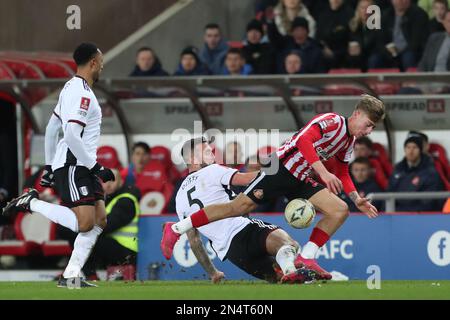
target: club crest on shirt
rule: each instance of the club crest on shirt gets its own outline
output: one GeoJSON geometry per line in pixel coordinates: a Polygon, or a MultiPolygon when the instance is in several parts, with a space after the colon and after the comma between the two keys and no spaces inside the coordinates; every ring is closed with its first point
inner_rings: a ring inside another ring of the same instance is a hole
{"type": "Polygon", "coordinates": [[[316,153],[324,160],[328,160],[330,157],[328,153],[327,154],[326,150],[322,149],[321,147],[317,147],[316,149],[316,153]]]}
{"type": "Polygon", "coordinates": [[[82,97],[81,99],[80,108],[86,110],[90,109],[89,108],[90,103],[90,99],[86,97],[82,97]]]}
{"type": "Polygon", "coordinates": [[[88,194],[88,188],[85,186],[83,186],[79,188],[80,193],[84,196],[87,196],[88,194]]]}

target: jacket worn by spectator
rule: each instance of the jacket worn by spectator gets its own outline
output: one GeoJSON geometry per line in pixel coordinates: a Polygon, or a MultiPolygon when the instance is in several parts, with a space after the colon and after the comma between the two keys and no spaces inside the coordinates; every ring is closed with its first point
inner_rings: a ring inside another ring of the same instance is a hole
{"type": "Polygon", "coordinates": [[[205,42],[203,49],[202,49],[200,53],[200,59],[208,68],[212,74],[221,74],[222,70],[223,70],[224,60],[229,48],[228,44],[222,39],[218,45],[215,49],[210,49],[205,42]]]}
{"type": "Polygon", "coordinates": [[[292,36],[282,36],[277,30],[273,23],[268,25],[268,33],[271,43],[278,49],[277,60],[277,73],[285,73],[284,62],[286,55],[293,50],[299,51],[302,61],[301,73],[318,73],[325,72],[321,47],[317,41],[309,37],[307,39],[304,44],[297,44],[292,36]]]}
{"type": "MultiPolygon", "coordinates": [[[[412,192],[435,191],[442,191],[443,189],[442,183],[434,167],[432,159],[429,156],[422,154],[420,163],[416,167],[411,167],[410,168],[405,158],[395,166],[394,171],[389,180],[388,192],[412,192]]],[[[442,207],[442,201],[432,200],[396,200],[396,211],[439,211],[442,207]]]]}
{"type": "Polygon", "coordinates": [[[141,70],[137,64],[132,72],[131,72],[130,76],[134,77],[138,77],[143,76],[141,77],[156,76],[168,76],[169,74],[162,67],[161,63],[157,59],[149,70],[145,71],[141,70]]]}
{"type": "MultiPolygon", "coordinates": [[[[450,35],[446,32],[439,32],[431,34],[429,38],[426,45],[422,58],[419,63],[418,68],[421,71],[431,72],[435,71],[437,57],[442,45],[443,45],[445,40],[450,41],[450,35]]],[[[450,53],[447,57],[447,64],[446,62],[447,71],[450,71],[450,53]]]]}
{"type": "Polygon", "coordinates": [[[141,173],[136,172],[133,165],[131,164],[120,172],[123,181],[125,185],[134,186],[138,188],[143,198],[148,192],[160,192],[164,197],[165,201],[164,208],[165,208],[173,192],[173,186],[167,174],[164,166],[158,161],[150,160],[145,166],[141,173]]]}
{"type": "MultiPolygon", "coordinates": [[[[112,208],[110,213],[107,216],[107,224],[103,232],[105,234],[113,233],[123,227],[127,226],[135,217],[137,213],[135,204],[129,197],[124,197],[120,198],[112,208]]],[[[135,186],[124,185],[111,194],[106,196],[105,203],[106,208],[112,200],[121,194],[128,193],[133,195],[137,198],[138,202],[140,198],[140,191],[135,186]]]]}
{"type": "Polygon", "coordinates": [[[254,44],[249,42],[243,47],[242,52],[246,62],[252,66],[254,74],[271,74],[275,72],[275,52],[270,43],[260,43],[254,44]]]}

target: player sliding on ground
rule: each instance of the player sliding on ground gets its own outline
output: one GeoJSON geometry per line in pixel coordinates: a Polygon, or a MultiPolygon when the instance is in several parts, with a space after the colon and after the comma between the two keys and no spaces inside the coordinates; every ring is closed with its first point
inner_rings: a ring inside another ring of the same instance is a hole
{"type": "Polygon", "coordinates": [[[39,200],[38,191],[32,189],[10,202],[3,210],[3,214],[9,216],[19,211],[40,213],[52,221],[78,233],[70,260],[61,278],[58,283],[58,287],[76,286],[87,287],[96,286],[81,279],[81,270],[89,256],[93,247],[106,224],[106,215],[103,190],[100,179],[106,182],[114,179],[114,175],[111,170],[103,167],[96,162],[96,153],[100,134],[102,114],[100,106],[92,90],[92,86],[98,79],[103,67],[103,56],[101,52],[94,44],[83,43],[75,49],[73,56],[78,68],[76,75],[66,83],[60,94],[58,102],[46,128],[45,141],[45,150],[46,168],[41,180],[41,185],[45,187],[54,187],[61,199],[63,205],[52,204],[39,200]],[[58,142],[58,134],[62,127],[64,137],[58,142]]]}
{"type": "Polygon", "coordinates": [[[348,165],[353,149],[354,139],[369,135],[374,129],[377,123],[385,117],[384,103],[369,95],[362,95],[349,119],[334,113],[329,113],[317,115],[280,147],[277,152],[271,155],[270,161],[246,190],[229,203],[209,205],[177,223],[164,224],[161,248],[165,257],[170,260],[174,246],[180,235],[193,228],[197,228],[221,219],[238,216],[251,212],[258,204],[284,195],[290,200],[297,198],[308,199],[324,216],[315,226],[308,241],[296,259],[296,267],[305,266],[316,271],[319,279],[331,280],[331,275],[317,264],[315,258],[319,248],[323,246],[345,221],[349,213],[347,204],[336,195],[343,189],[361,212],[372,218],[378,215],[377,209],[365,198],[360,197],[353,184],[349,174],[348,165]],[[314,180],[316,174],[326,187],[314,180]],[[278,168],[274,173],[274,168],[278,168]]]}
{"type": "MultiPolygon", "coordinates": [[[[216,269],[208,256],[200,238],[199,232],[209,239],[214,250],[221,260],[227,259],[244,271],[260,279],[271,282],[292,283],[302,283],[312,281],[316,278],[316,272],[305,268],[296,268],[294,263],[299,246],[285,231],[274,225],[266,223],[260,220],[243,217],[232,217],[207,224],[197,229],[193,228],[187,232],[191,247],[199,262],[214,282],[220,281],[224,274],[216,269]],[[274,269],[277,263],[279,268],[274,269]],[[281,269],[282,273],[275,271],[281,269]]],[[[229,203],[236,195],[229,189],[229,185],[242,186],[248,185],[256,176],[258,172],[240,173],[235,169],[215,164],[215,157],[209,144],[205,138],[197,138],[186,141],[182,149],[182,156],[189,170],[189,174],[181,185],[176,196],[176,211],[181,220],[205,206],[218,203],[229,203]]]]}

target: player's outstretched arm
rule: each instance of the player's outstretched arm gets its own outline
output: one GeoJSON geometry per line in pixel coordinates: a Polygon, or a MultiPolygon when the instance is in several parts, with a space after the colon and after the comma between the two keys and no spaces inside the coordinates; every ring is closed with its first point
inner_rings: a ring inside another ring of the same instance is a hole
{"type": "Polygon", "coordinates": [[[72,122],[68,121],[65,134],[65,140],[70,150],[79,161],[85,165],[88,169],[92,169],[96,164],[96,159],[90,156],[83,143],[81,138],[81,134],[83,130],[84,126],[76,122],[72,122]]]}
{"type": "Polygon", "coordinates": [[[52,114],[46,127],[45,136],[45,159],[46,165],[51,165],[53,161],[56,151],[58,142],[59,132],[62,125],[60,119],[54,114],[52,114]]]}
{"type": "Polygon", "coordinates": [[[199,233],[196,229],[192,229],[187,232],[187,236],[189,240],[191,248],[195,255],[197,259],[205,271],[207,272],[213,283],[219,283],[224,277],[224,273],[216,269],[214,265],[210,259],[202,242],[199,233]]]}
{"type": "Polygon", "coordinates": [[[260,171],[253,171],[255,172],[242,173],[238,172],[235,174],[234,175],[231,181],[231,185],[236,186],[246,186],[248,185],[256,178],[260,171]]]}
{"type": "Polygon", "coordinates": [[[325,184],[328,190],[329,190],[335,194],[339,194],[342,191],[343,187],[342,181],[337,177],[333,174],[328,171],[320,160],[318,160],[312,164],[313,169],[315,170],[325,184]]]}

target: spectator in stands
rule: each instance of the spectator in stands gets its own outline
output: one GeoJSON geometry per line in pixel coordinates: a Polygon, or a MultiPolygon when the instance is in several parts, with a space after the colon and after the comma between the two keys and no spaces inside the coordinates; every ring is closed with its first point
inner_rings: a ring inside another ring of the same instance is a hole
{"type": "Polygon", "coordinates": [[[242,50],[242,52],[246,62],[252,66],[254,74],[271,74],[275,72],[275,51],[270,43],[262,43],[261,41],[264,34],[263,27],[262,23],[256,19],[252,19],[247,25],[247,35],[245,45],[242,50]]]}
{"type": "Polygon", "coordinates": [[[208,68],[212,74],[216,75],[221,73],[223,69],[224,60],[229,48],[226,42],[223,38],[219,25],[214,23],[211,23],[205,26],[204,41],[204,46],[199,55],[200,59],[208,68]]]}
{"type": "MultiPolygon", "coordinates": [[[[394,192],[410,192],[433,191],[442,191],[443,187],[438,175],[433,165],[431,158],[423,154],[423,140],[418,136],[414,135],[409,137],[405,140],[404,147],[405,156],[403,160],[396,164],[393,174],[389,180],[389,185],[387,191],[394,192]]],[[[407,200],[396,200],[396,211],[440,211],[443,205],[442,201],[432,200],[407,200]]]]}
{"type": "Polygon", "coordinates": [[[136,186],[144,199],[148,195],[146,194],[154,192],[148,196],[150,199],[144,203],[149,210],[155,210],[159,213],[164,212],[167,204],[173,192],[173,186],[167,173],[165,166],[156,160],[150,160],[150,156],[151,148],[144,142],[138,142],[133,147],[132,151],[131,164],[126,168],[121,171],[121,176],[126,185],[136,186]]]}
{"type": "Polygon", "coordinates": [[[401,71],[405,71],[411,67],[417,67],[417,64],[423,52],[425,44],[429,34],[428,16],[425,11],[416,5],[411,3],[411,0],[392,0],[393,7],[389,9],[383,14],[381,22],[382,29],[381,29],[379,49],[377,59],[374,63],[377,67],[399,67],[401,71]]]}
{"type": "Polygon", "coordinates": [[[433,17],[430,21],[430,34],[437,32],[441,32],[446,30],[445,29],[443,23],[446,13],[448,10],[448,4],[447,0],[434,0],[432,5],[433,17]]]}
{"type": "Polygon", "coordinates": [[[283,36],[291,35],[289,33],[292,32],[292,23],[296,17],[303,17],[308,21],[310,33],[310,37],[314,38],[316,33],[316,22],[309,12],[307,7],[303,4],[301,0],[280,0],[279,4],[275,7],[274,12],[274,22],[276,26],[278,32],[283,36]]]}
{"type": "MultiPolygon", "coordinates": [[[[88,260],[83,268],[83,272],[87,278],[91,280],[98,279],[96,272],[97,267],[107,267],[111,265],[123,265],[127,264],[136,265],[136,259],[138,248],[137,238],[138,234],[138,220],[140,212],[139,204],[140,194],[138,189],[132,186],[125,186],[117,169],[113,169],[115,180],[106,183],[102,183],[105,194],[105,204],[107,216],[107,224],[97,241],[88,260]]],[[[72,246],[76,236],[74,232],[58,225],[58,232],[60,237],[69,241],[72,246]]]]}
{"type": "Polygon", "coordinates": [[[436,32],[431,35],[430,36],[427,42],[424,53],[418,67],[419,71],[438,72],[443,72],[450,71],[450,11],[447,11],[443,22],[446,31],[442,32],[436,32]]]}
{"type": "MultiPolygon", "coordinates": [[[[365,157],[357,157],[350,165],[349,170],[351,174],[352,179],[356,189],[361,197],[366,197],[369,193],[381,192],[383,191],[375,181],[372,175],[371,164],[369,159],[365,157]]],[[[348,205],[351,212],[358,212],[358,210],[351,199],[346,196],[345,193],[341,193],[341,197],[348,205]]],[[[372,204],[380,211],[384,211],[384,206],[383,202],[379,201],[374,201],[372,204]]]]}
{"type": "Polygon", "coordinates": [[[151,148],[150,159],[156,161],[160,162],[165,168],[167,176],[169,177],[171,182],[174,184],[181,178],[181,174],[172,160],[170,150],[164,146],[154,146],[151,148]]]}
{"type": "Polygon", "coordinates": [[[373,144],[369,137],[362,137],[355,140],[354,147],[354,154],[355,158],[367,158],[369,161],[371,169],[371,174],[373,174],[375,181],[382,190],[386,189],[388,185],[388,179],[383,170],[382,164],[381,164],[380,160],[373,156],[372,152],[372,148],[373,144]]]}
{"type": "Polygon", "coordinates": [[[225,65],[222,74],[227,75],[237,76],[242,75],[248,75],[252,73],[252,69],[251,65],[247,64],[245,60],[241,50],[237,48],[230,48],[227,53],[225,60],[225,65]]]}
{"type": "Polygon", "coordinates": [[[317,39],[323,46],[323,55],[328,68],[342,68],[345,64],[346,53],[348,49],[349,35],[349,22],[353,15],[352,10],[343,0],[329,0],[329,8],[319,15],[317,34],[317,39]]]}
{"type": "Polygon", "coordinates": [[[226,146],[225,153],[225,164],[229,167],[236,169],[241,170],[244,168],[244,164],[242,160],[243,155],[242,151],[242,147],[240,143],[236,141],[231,141],[233,142],[229,142],[226,146]]]}
{"type": "Polygon", "coordinates": [[[345,67],[350,68],[357,68],[365,71],[369,68],[377,67],[371,61],[372,52],[376,52],[378,43],[377,38],[379,35],[379,30],[375,29],[368,29],[366,23],[368,18],[367,9],[369,6],[374,4],[374,0],[359,0],[353,17],[349,23],[349,27],[350,33],[345,67]]]}
{"type": "Polygon", "coordinates": [[[326,10],[329,6],[328,0],[302,0],[303,4],[307,7],[311,15],[315,20],[316,21],[318,21],[320,14],[326,10]]]}
{"type": "Polygon", "coordinates": [[[142,76],[167,76],[168,74],[162,67],[159,59],[151,48],[147,47],[142,47],[137,51],[136,58],[136,65],[134,69],[129,76],[135,77],[142,76]]]}
{"type": "Polygon", "coordinates": [[[209,71],[205,65],[200,61],[197,48],[190,46],[184,49],[181,54],[180,61],[177,69],[174,74],[176,76],[189,76],[204,75],[208,75],[209,71]]]}
{"type": "Polygon", "coordinates": [[[292,75],[301,73],[302,62],[300,54],[298,51],[293,50],[286,56],[284,65],[286,74],[290,74],[292,75]]]}
{"type": "Polygon", "coordinates": [[[308,21],[302,17],[296,17],[292,23],[292,36],[281,36],[272,22],[268,24],[268,32],[270,40],[278,50],[277,59],[277,73],[285,73],[284,63],[286,55],[293,50],[297,50],[300,54],[302,62],[303,73],[317,73],[324,72],[325,70],[322,57],[322,50],[317,41],[309,37],[309,28],[308,21]]]}

